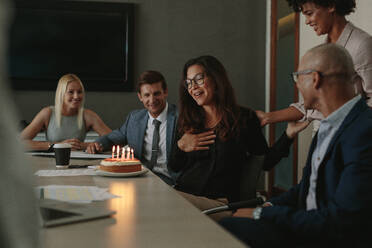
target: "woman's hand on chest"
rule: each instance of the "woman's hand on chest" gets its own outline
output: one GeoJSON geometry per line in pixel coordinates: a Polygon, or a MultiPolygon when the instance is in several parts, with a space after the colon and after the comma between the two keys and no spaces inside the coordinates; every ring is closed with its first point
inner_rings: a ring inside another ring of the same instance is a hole
{"type": "Polygon", "coordinates": [[[216,136],[213,131],[209,131],[201,133],[198,134],[186,133],[178,140],[177,144],[180,150],[187,152],[197,151],[204,150],[209,150],[209,145],[213,144],[215,142],[216,136]]]}

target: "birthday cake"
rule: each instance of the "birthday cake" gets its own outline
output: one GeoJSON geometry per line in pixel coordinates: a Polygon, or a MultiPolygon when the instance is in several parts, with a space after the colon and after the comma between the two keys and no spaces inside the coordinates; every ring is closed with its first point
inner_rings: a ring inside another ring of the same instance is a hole
{"type": "Polygon", "coordinates": [[[142,169],[141,163],[139,160],[135,159],[131,159],[125,160],[114,158],[109,158],[102,160],[100,163],[100,170],[109,172],[120,173],[125,173],[141,171],[142,169]]]}

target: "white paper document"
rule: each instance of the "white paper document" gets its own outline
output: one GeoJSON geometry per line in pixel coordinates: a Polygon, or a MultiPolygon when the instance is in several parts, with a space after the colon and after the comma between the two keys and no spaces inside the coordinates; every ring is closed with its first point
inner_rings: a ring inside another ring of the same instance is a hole
{"type": "Polygon", "coordinates": [[[36,192],[41,199],[50,199],[69,202],[80,203],[90,203],[93,201],[101,201],[114,198],[121,197],[109,193],[107,188],[101,188],[94,186],[81,186],[59,185],[49,185],[47,186],[40,186],[35,188],[36,192]]]}
{"type": "Polygon", "coordinates": [[[95,159],[100,159],[109,158],[113,155],[109,154],[90,154],[86,152],[82,151],[71,151],[71,158],[78,158],[95,159]]]}
{"type": "MultiPolygon", "coordinates": [[[[113,155],[109,154],[90,154],[83,151],[71,151],[71,156],[69,156],[73,159],[100,159],[109,158],[113,155]]],[[[46,153],[48,152],[29,152],[25,154],[28,154],[34,156],[45,156],[54,157],[54,152],[46,153]]]]}
{"type": "Polygon", "coordinates": [[[35,175],[40,176],[46,177],[61,176],[89,176],[96,175],[95,169],[93,168],[89,168],[87,169],[66,169],[46,170],[40,170],[35,173],[35,175]]]}

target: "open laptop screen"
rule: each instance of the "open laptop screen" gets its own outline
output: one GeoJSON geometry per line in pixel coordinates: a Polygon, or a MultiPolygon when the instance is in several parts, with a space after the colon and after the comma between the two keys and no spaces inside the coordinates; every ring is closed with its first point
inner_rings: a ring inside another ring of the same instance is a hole
{"type": "Polygon", "coordinates": [[[109,217],[117,212],[109,210],[104,207],[97,206],[90,204],[75,204],[58,201],[47,199],[40,199],[40,213],[42,224],[45,227],[61,225],[78,222],[96,219],[100,218],[109,217]]]}
{"type": "Polygon", "coordinates": [[[43,219],[43,220],[47,221],[51,221],[54,220],[69,217],[82,215],[76,213],[59,210],[55,209],[40,207],[40,212],[43,219]]]}

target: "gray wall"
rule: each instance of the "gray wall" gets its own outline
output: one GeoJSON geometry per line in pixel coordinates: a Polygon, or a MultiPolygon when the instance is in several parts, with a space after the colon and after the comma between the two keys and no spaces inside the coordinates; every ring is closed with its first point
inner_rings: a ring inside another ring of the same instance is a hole
{"type": "MultiPolygon", "coordinates": [[[[265,53],[266,1],[258,0],[169,0],[136,0],[130,1],[118,0],[112,2],[126,2],[135,3],[135,39],[134,66],[136,79],[142,71],[150,69],[161,71],[167,79],[169,90],[169,102],[178,103],[178,86],[183,65],[190,58],[206,54],[214,55],[225,65],[237,95],[238,101],[241,105],[257,109],[264,109],[265,99],[265,53]]],[[[88,92],[86,96],[86,108],[94,109],[111,128],[116,128],[121,125],[129,111],[142,106],[134,92],[88,92]]],[[[15,99],[22,119],[31,121],[35,114],[44,106],[53,105],[54,99],[54,92],[42,91],[15,91],[15,99]]]]}

